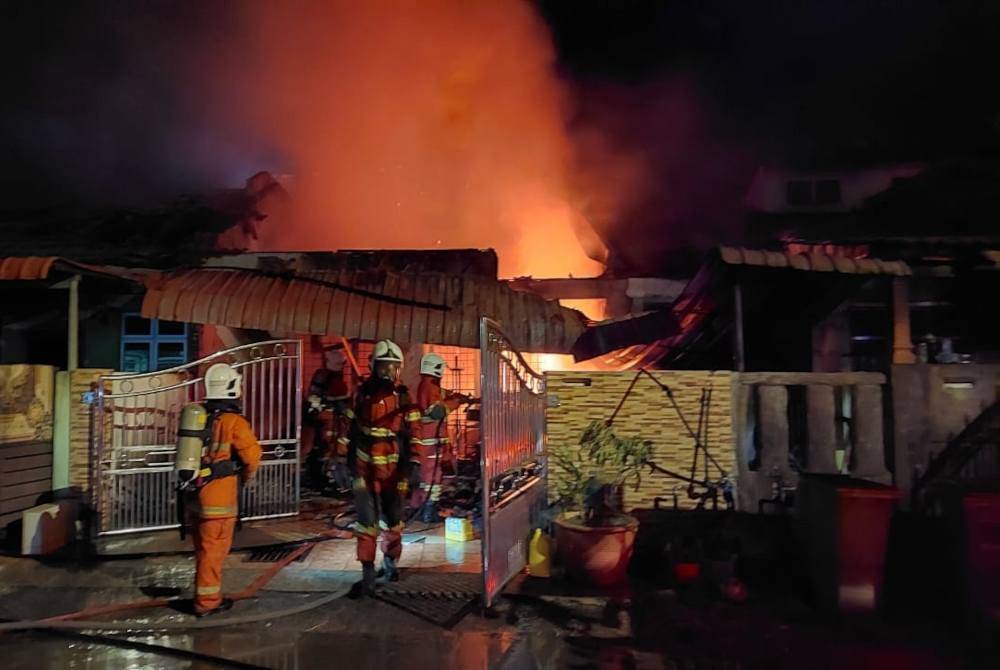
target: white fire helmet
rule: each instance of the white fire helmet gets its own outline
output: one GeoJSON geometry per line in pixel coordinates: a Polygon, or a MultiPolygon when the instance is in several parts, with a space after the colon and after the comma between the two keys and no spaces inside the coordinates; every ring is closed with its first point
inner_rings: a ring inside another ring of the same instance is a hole
{"type": "Polygon", "coordinates": [[[402,351],[398,345],[390,340],[380,340],[375,345],[371,359],[370,368],[375,376],[382,379],[390,380],[394,383],[398,381],[400,370],[403,365],[403,356],[402,351]]]}
{"type": "Polygon", "coordinates": [[[228,364],[218,363],[211,366],[207,371],[204,378],[204,383],[206,392],[205,400],[216,400],[237,399],[241,397],[242,376],[228,364]]]}
{"type": "Polygon", "coordinates": [[[431,352],[422,356],[420,366],[420,374],[433,376],[439,379],[443,376],[446,366],[445,360],[438,354],[431,352]]]}

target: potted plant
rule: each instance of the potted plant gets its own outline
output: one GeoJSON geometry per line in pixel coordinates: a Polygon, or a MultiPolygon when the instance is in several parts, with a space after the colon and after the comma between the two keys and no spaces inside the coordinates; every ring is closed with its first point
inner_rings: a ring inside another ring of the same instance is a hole
{"type": "Polygon", "coordinates": [[[569,574],[601,586],[611,586],[623,582],[632,556],[639,521],[622,511],[622,490],[627,483],[638,487],[642,469],[649,459],[652,449],[651,443],[637,437],[621,438],[604,422],[593,422],[583,431],[578,445],[560,445],[550,449],[551,460],[561,472],[555,479],[562,512],[555,519],[557,551],[569,574]]]}

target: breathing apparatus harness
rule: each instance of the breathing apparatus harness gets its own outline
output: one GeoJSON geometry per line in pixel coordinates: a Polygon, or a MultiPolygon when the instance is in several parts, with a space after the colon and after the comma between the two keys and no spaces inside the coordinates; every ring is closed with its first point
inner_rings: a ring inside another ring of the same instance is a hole
{"type": "MultiPolygon", "coordinates": [[[[200,441],[200,461],[198,469],[193,471],[183,469],[178,463],[179,480],[176,488],[177,512],[181,539],[186,538],[186,496],[194,495],[212,481],[238,475],[241,470],[241,464],[232,451],[229,459],[217,462],[210,461],[215,423],[221,415],[229,413],[241,414],[241,408],[238,403],[231,401],[208,400],[203,403],[193,403],[185,408],[182,414],[181,426],[178,430],[178,460],[182,451],[182,444],[200,441]],[[200,423],[196,416],[207,413],[203,427],[199,429],[185,426],[200,423]]],[[[237,501],[243,496],[237,495],[237,501]]]]}

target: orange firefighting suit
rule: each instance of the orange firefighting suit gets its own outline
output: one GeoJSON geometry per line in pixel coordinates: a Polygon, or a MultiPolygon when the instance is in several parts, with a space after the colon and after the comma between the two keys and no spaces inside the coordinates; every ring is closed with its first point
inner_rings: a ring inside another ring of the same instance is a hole
{"type": "Polygon", "coordinates": [[[459,406],[462,398],[446,394],[442,389],[438,378],[431,375],[422,375],[417,392],[417,406],[420,411],[419,431],[416,435],[416,449],[420,470],[420,488],[412,493],[411,506],[418,509],[427,499],[436,504],[441,496],[442,468],[441,460],[447,453],[451,443],[447,421],[447,415],[459,406]]]}
{"type": "Polygon", "coordinates": [[[349,444],[348,461],[354,478],[353,485],[357,515],[356,535],[357,539],[357,559],[362,562],[374,562],[379,526],[383,529],[383,554],[396,561],[401,555],[402,508],[401,497],[407,493],[407,481],[404,471],[408,463],[411,437],[418,428],[420,415],[403,387],[372,377],[360,387],[357,394],[349,444]]]}
{"type": "MultiPolygon", "coordinates": [[[[238,512],[238,476],[249,482],[261,462],[261,448],[248,421],[230,406],[215,418],[212,429],[212,440],[202,461],[203,465],[221,463],[236,458],[242,465],[241,473],[211,480],[196,492],[187,505],[192,520],[196,565],[195,611],[201,613],[217,608],[222,602],[222,569],[224,560],[231,548],[238,512]]],[[[208,400],[205,407],[211,412],[218,409],[208,400]]]]}
{"type": "Polygon", "coordinates": [[[350,421],[350,393],[342,372],[321,368],[314,373],[308,392],[302,431],[302,454],[306,455],[315,451],[322,457],[346,457],[347,449],[347,434],[350,421]],[[320,401],[320,408],[309,407],[308,397],[316,396],[320,401]]]}

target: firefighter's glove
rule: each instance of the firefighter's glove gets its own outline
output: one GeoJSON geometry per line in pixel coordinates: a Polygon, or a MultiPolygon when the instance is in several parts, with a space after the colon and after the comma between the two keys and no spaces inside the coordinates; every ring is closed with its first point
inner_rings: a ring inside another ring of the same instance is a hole
{"type": "Polygon", "coordinates": [[[322,402],[321,398],[317,395],[309,395],[307,400],[309,407],[309,411],[312,412],[319,413],[322,409],[322,402]]]}

